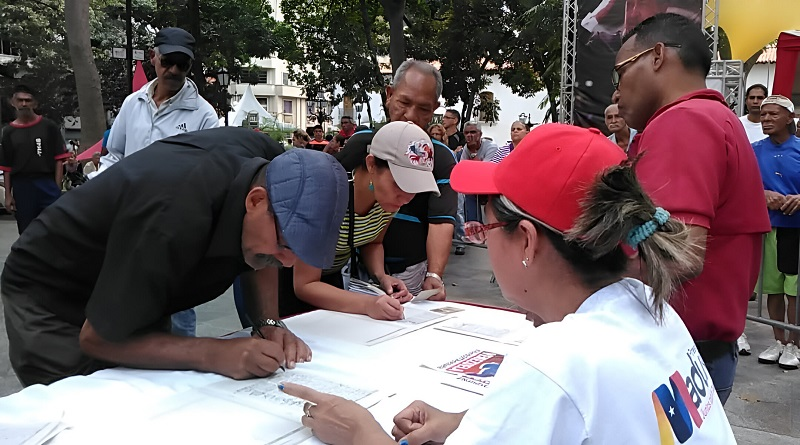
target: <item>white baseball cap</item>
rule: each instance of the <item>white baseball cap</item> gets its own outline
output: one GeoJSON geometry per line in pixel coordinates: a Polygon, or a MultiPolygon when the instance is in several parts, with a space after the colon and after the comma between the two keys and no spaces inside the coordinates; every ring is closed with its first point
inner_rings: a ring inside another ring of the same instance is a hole
{"type": "Polygon", "coordinates": [[[388,162],[390,170],[395,181],[402,190],[408,193],[417,193],[432,192],[439,196],[439,190],[432,172],[434,164],[434,147],[427,133],[412,122],[391,122],[380,129],[374,136],[371,143],[368,147],[368,152],[378,158],[388,162]]]}

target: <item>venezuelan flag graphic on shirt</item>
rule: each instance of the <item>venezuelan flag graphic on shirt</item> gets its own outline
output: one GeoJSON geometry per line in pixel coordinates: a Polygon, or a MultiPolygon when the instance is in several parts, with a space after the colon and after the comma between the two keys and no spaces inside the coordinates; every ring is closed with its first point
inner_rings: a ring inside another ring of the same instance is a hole
{"type": "Polygon", "coordinates": [[[685,379],[679,371],[675,371],[669,378],[668,382],[661,385],[654,390],[651,396],[659,431],[661,445],[673,445],[676,441],[683,444],[692,437],[695,429],[701,427],[711,408],[715,395],[713,384],[694,346],[687,354],[690,366],[685,379]]]}

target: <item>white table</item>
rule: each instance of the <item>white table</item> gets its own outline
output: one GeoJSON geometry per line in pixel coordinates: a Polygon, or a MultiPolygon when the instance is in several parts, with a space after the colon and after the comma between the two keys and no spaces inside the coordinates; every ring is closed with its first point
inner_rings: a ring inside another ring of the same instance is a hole
{"type": "MultiPolygon", "coordinates": [[[[190,371],[159,371],[116,368],[97,372],[91,375],[68,378],[48,386],[35,385],[0,400],[0,421],[24,421],[35,416],[60,416],[67,429],[59,433],[49,444],[137,443],[250,444],[279,443],[274,440],[287,432],[301,430],[300,413],[287,413],[283,416],[276,416],[250,406],[214,396],[202,390],[205,386],[226,380],[224,376],[190,371]]],[[[387,431],[391,430],[393,416],[413,400],[422,399],[444,410],[460,411],[468,408],[482,396],[441,384],[452,376],[419,366],[424,363],[443,362],[462,351],[479,349],[506,354],[514,349],[513,345],[437,330],[435,324],[372,346],[363,345],[354,329],[369,318],[326,311],[316,311],[285,320],[292,331],[307,342],[313,351],[313,362],[297,366],[298,370],[324,374],[334,380],[357,383],[376,389],[388,396],[369,409],[387,431]]],[[[459,318],[504,327],[528,325],[522,314],[448,302],[439,303],[425,302],[430,307],[454,306],[465,310],[452,315],[459,318]]],[[[301,443],[319,443],[314,437],[301,443]]]]}

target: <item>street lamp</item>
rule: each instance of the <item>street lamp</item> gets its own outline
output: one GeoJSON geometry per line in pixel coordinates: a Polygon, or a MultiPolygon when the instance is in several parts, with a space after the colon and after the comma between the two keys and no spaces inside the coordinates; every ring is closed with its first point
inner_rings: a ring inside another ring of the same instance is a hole
{"type": "Polygon", "coordinates": [[[356,104],[355,105],[355,109],[357,113],[357,126],[360,125],[361,125],[361,113],[363,109],[363,104],[359,103],[358,103],[356,104]]]}
{"type": "Polygon", "coordinates": [[[230,81],[230,75],[225,67],[219,69],[217,73],[217,79],[220,85],[223,89],[225,96],[225,107],[224,114],[225,126],[228,126],[229,103],[228,88],[230,81]]]}
{"type": "Polygon", "coordinates": [[[324,122],[331,122],[331,117],[327,111],[327,107],[328,101],[321,92],[313,99],[308,100],[312,105],[310,108],[311,112],[307,118],[308,122],[316,121],[316,123],[324,127],[324,122]],[[316,106],[316,111],[314,111],[314,106],[316,106]]]}

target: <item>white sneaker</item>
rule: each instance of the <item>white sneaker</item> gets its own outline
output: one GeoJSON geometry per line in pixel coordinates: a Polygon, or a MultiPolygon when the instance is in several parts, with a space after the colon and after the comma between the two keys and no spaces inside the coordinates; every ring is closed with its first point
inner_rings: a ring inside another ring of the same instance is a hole
{"type": "Polygon", "coordinates": [[[740,355],[744,355],[747,356],[751,355],[751,348],[747,338],[746,334],[743,333],[737,340],[737,344],[740,355]]]}
{"type": "Polygon", "coordinates": [[[758,362],[768,364],[775,364],[778,360],[784,349],[784,345],[777,339],[774,344],[758,356],[758,362]]]}
{"type": "Polygon", "coordinates": [[[800,366],[800,351],[796,345],[792,343],[786,345],[782,354],[778,362],[780,368],[785,369],[798,369],[798,366],[800,366]]]}

